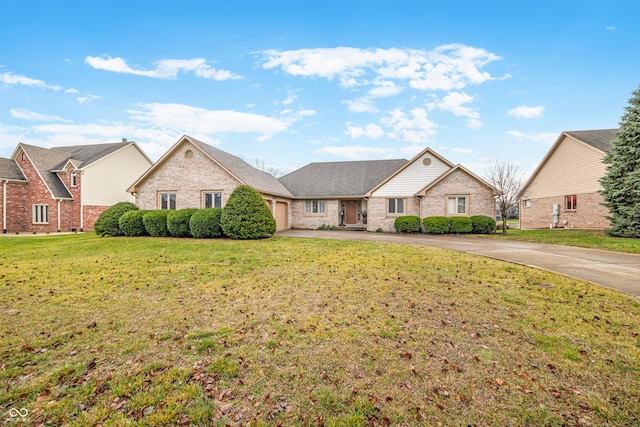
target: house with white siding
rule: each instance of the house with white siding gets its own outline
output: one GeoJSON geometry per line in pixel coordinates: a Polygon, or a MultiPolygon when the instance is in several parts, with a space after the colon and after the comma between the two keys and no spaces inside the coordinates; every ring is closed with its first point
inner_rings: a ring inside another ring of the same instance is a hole
{"type": "Polygon", "coordinates": [[[10,159],[0,159],[0,176],[1,190],[0,213],[3,233],[12,232],[25,232],[92,231],[94,222],[104,210],[118,202],[136,200],[126,189],[132,182],[151,166],[152,162],[136,143],[125,139],[118,143],[98,144],[45,148],[19,143],[10,159]]]}
{"type": "Polygon", "coordinates": [[[604,229],[610,226],[608,209],[602,205],[604,200],[600,192],[601,188],[600,179],[606,174],[606,166],[603,162],[604,157],[609,151],[619,129],[605,129],[603,130],[569,131],[561,133],[551,148],[523,187],[518,196],[520,208],[520,226],[524,229],[561,228],[604,229]]]}
{"type": "Polygon", "coordinates": [[[278,179],[253,167],[237,157],[188,136],[184,136],[128,189],[136,198],[136,203],[140,209],[169,209],[223,207],[236,186],[247,184],[261,193],[276,220],[277,229],[298,228],[316,229],[322,226],[393,232],[395,219],[400,216],[415,215],[422,217],[438,215],[449,216],[495,215],[495,188],[460,165],[455,165],[428,148],[409,161],[405,159],[311,163],[278,179]]]}

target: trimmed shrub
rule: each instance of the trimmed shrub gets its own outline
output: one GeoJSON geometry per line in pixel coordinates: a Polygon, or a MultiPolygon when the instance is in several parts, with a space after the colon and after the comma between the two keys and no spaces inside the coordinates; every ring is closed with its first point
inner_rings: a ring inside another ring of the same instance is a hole
{"type": "Polygon", "coordinates": [[[451,222],[450,229],[452,233],[463,234],[472,232],[473,228],[471,219],[468,217],[451,217],[450,220],[451,222]]]}
{"type": "Polygon", "coordinates": [[[222,208],[209,208],[207,209],[201,209],[193,213],[190,219],[189,224],[191,234],[196,238],[212,238],[221,237],[223,234],[220,222],[222,212],[222,208]]]}
{"type": "Polygon", "coordinates": [[[495,232],[496,228],[496,222],[493,218],[486,216],[482,215],[470,216],[473,228],[472,232],[479,234],[489,234],[495,232]]]}
{"type": "Polygon", "coordinates": [[[168,210],[156,210],[147,212],[143,217],[143,222],[146,230],[149,235],[155,237],[166,237],[170,235],[167,226],[167,216],[169,212],[168,210]]]}
{"type": "Polygon", "coordinates": [[[276,223],[270,210],[260,194],[254,189],[247,185],[241,185],[234,190],[222,211],[221,222],[223,233],[227,236],[233,239],[256,239],[271,235],[276,232],[276,223]]]}
{"type": "Polygon", "coordinates": [[[148,235],[144,225],[143,217],[148,211],[140,210],[132,210],[125,213],[120,217],[119,221],[119,225],[121,230],[124,235],[130,237],[134,237],[148,235]]]}
{"type": "Polygon", "coordinates": [[[99,217],[94,224],[94,231],[100,236],[122,236],[123,232],[120,228],[119,223],[120,217],[127,212],[133,210],[137,210],[138,208],[134,203],[128,202],[119,202],[105,210],[99,217]]]}
{"type": "Polygon", "coordinates": [[[423,219],[423,229],[425,233],[432,234],[444,234],[449,233],[451,221],[450,218],[442,216],[433,216],[431,217],[427,217],[423,219]]]}
{"type": "Polygon", "coordinates": [[[402,216],[395,219],[394,225],[396,232],[401,233],[420,233],[420,218],[417,216],[402,216]]]}
{"type": "Polygon", "coordinates": [[[170,211],[167,216],[167,228],[172,237],[192,237],[190,229],[190,217],[199,209],[193,208],[187,208],[183,209],[170,211]]]}

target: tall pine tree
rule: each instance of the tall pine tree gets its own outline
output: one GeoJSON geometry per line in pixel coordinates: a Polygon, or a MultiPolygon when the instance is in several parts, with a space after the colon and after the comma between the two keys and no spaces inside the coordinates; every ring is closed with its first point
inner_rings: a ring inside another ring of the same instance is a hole
{"type": "Polygon", "coordinates": [[[610,211],[611,228],[608,233],[615,236],[640,238],[640,88],[634,91],[620,123],[620,129],[615,140],[612,144],[610,152],[604,157],[604,162],[607,166],[607,171],[605,175],[600,181],[603,188],[601,192],[604,198],[604,204],[610,211]]]}

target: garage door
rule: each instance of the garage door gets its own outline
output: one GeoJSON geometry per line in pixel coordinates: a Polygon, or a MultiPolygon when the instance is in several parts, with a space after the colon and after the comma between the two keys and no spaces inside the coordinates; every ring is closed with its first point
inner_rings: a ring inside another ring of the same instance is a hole
{"type": "Polygon", "coordinates": [[[288,204],[285,202],[276,202],[276,226],[277,230],[283,230],[288,228],[288,204]]]}

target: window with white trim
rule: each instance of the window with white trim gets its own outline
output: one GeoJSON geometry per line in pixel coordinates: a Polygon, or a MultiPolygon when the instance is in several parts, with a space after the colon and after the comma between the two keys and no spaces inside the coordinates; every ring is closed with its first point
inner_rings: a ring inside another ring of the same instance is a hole
{"type": "Polygon", "coordinates": [[[532,202],[531,199],[525,199],[523,202],[524,207],[530,207],[532,206],[532,202]]]}
{"type": "Polygon", "coordinates": [[[205,208],[222,208],[222,192],[203,192],[203,196],[202,205],[205,208]]]}
{"type": "Polygon", "coordinates": [[[565,206],[566,210],[577,210],[577,195],[569,195],[565,196],[565,206]]]}
{"type": "Polygon", "coordinates": [[[447,211],[449,215],[467,215],[468,196],[448,196],[447,211]]]}
{"type": "Polygon", "coordinates": [[[166,209],[175,210],[176,208],[176,194],[174,193],[160,193],[159,197],[160,201],[160,209],[166,209]]]}
{"type": "Polygon", "coordinates": [[[72,187],[76,187],[77,185],[77,170],[76,172],[75,170],[70,172],[70,184],[72,187]]]}
{"type": "Polygon", "coordinates": [[[325,212],[325,201],[319,200],[307,200],[305,206],[305,212],[308,214],[324,214],[325,212]]]}
{"type": "Polygon", "coordinates": [[[49,220],[48,205],[44,204],[34,204],[32,207],[32,219],[34,224],[48,224],[49,220]]]}
{"type": "Polygon", "coordinates": [[[405,199],[401,198],[390,198],[389,200],[388,198],[387,209],[387,213],[390,214],[404,214],[405,212],[405,199]]]}

